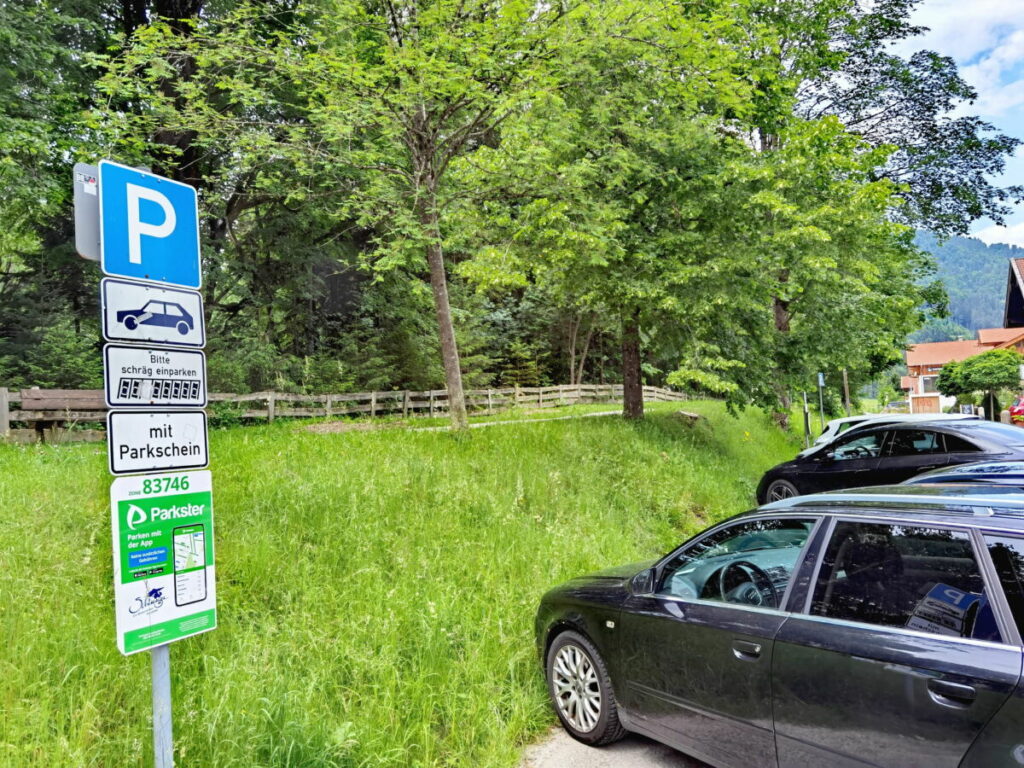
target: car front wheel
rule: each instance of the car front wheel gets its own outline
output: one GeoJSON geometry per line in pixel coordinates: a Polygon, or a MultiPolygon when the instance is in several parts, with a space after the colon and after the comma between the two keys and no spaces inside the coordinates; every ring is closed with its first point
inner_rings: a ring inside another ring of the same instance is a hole
{"type": "Polygon", "coordinates": [[[549,693],[557,715],[563,726],[572,737],[588,745],[597,746],[608,744],[622,738],[626,732],[619,721],[617,708],[605,663],[591,642],[581,634],[571,631],[564,631],[552,643],[547,654],[546,667],[549,693]]]}
{"type": "Polygon", "coordinates": [[[187,323],[183,321],[177,323],[176,328],[180,335],[186,335],[190,329],[187,323]]]}
{"type": "Polygon", "coordinates": [[[769,503],[794,497],[801,494],[794,484],[786,480],[779,479],[772,482],[768,487],[765,494],[765,502],[769,503]]]}

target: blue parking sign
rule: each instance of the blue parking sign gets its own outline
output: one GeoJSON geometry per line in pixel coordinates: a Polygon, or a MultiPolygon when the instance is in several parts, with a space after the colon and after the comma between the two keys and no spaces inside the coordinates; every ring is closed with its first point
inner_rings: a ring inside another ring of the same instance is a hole
{"type": "Polygon", "coordinates": [[[193,186],[106,160],[99,162],[99,195],[101,266],[104,274],[194,288],[201,287],[197,194],[193,186]]]}

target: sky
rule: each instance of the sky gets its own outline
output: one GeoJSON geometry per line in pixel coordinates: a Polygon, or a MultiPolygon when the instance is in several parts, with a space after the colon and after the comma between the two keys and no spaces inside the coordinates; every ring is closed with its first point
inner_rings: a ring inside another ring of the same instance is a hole
{"type": "MultiPolygon", "coordinates": [[[[1024,0],[924,0],[912,16],[913,23],[928,27],[931,31],[911,41],[913,49],[929,49],[952,57],[957,63],[964,78],[978,93],[977,101],[961,110],[967,114],[975,114],[995,126],[1000,132],[1024,140],[1024,0]]],[[[1007,218],[1005,227],[999,227],[986,218],[971,226],[971,234],[988,243],[1002,242],[1024,246],[1024,203],[1007,218]]],[[[1024,184],[1024,145],[1007,162],[1005,174],[998,180],[1001,185],[1024,184]]]]}

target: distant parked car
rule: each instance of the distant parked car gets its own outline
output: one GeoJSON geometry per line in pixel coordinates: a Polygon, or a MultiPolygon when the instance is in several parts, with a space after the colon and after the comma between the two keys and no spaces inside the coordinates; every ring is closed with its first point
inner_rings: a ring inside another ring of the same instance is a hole
{"type": "Polygon", "coordinates": [[[807,455],[832,442],[839,436],[852,430],[875,426],[908,422],[935,421],[939,420],[978,419],[977,415],[961,414],[909,414],[892,413],[888,414],[863,414],[855,416],[834,419],[828,422],[820,436],[816,438],[812,446],[802,451],[797,455],[807,455]]]}
{"type": "Polygon", "coordinates": [[[1020,768],[1024,725],[1021,634],[1024,622],[1024,494],[991,494],[992,488],[963,485],[939,496],[926,486],[897,486],[788,499],[717,524],[655,561],[609,569],[556,586],[542,598],[535,621],[536,644],[554,710],[569,736],[593,746],[609,744],[629,732],[641,733],[721,768],[924,768],[1020,768]]]}
{"type": "Polygon", "coordinates": [[[1024,430],[1007,425],[974,419],[945,420],[855,428],[817,451],[778,465],[764,474],[757,489],[757,501],[764,503],[804,494],[870,485],[899,483],[927,470],[983,460],[1024,460],[1024,430]]]}
{"type": "Polygon", "coordinates": [[[129,330],[134,330],[140,325],[149,325],[174,328],[182,335],[189,333],[194,327],[194,317],[178,303],[150,300],[141,309],[119,311],[116,315],[117,321],[121,323],[129,330]]]}
{"type": "Polygon", "coordinates": [[[1024,461],[985,461],[938,468],[918,475],[904,482],[908,485],[961,484],[965,483],[976,484],[986,484],[1015,487],[1024,490],[1024,461]]]}
{"type": "Polygon", "coordinates": [[[1024,397],[1017,397],[1009,409],[1009,413],[1011,421],[1014,425],[1020,426],[1024,426],[1024,397]]]}

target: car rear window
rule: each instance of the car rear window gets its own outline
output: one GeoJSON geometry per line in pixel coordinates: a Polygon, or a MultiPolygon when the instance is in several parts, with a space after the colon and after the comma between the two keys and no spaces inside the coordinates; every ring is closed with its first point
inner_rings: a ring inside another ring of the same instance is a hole
{"type": "Polygon", "coordinates": [[[946,451],[952,453],[976,452],[980,449],[975,445],[961,437],[947,433],[944,435],[946,451]]]}
{"type": "Polygon", "coordinates": [[[1002,535],[986,535],[985,540],[1011,609],[1014,620],[1022,636],[1024,636],[1024,539],[1002,535]]]}
{"type": "Polygon", "coordinates": [[[892,627],[899,627],[940,635],[1002,641],[968,534],[962,531],[910,525],[865,523],[840,521],[836,526],[822,562],[812,599],[811,614],[820,616],[892,627]]]}
{"type": "Polygon", "coordinates": [[[1024,445],[1024,428],[998,423],[966,420],[958,425],[957,431],[962,431],[966,437],[975,437],[987,439],[1002,445],[1024,445]]]}

